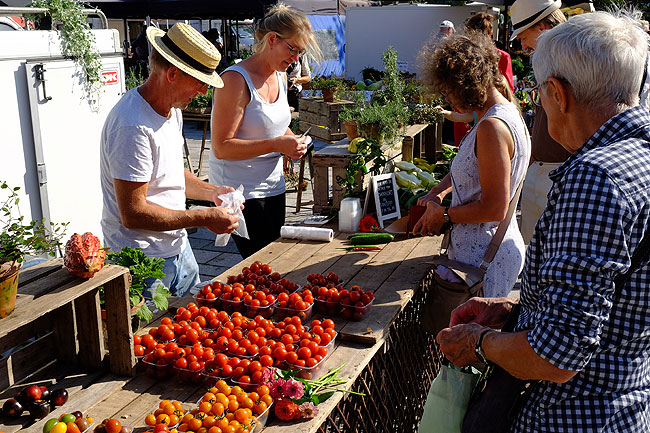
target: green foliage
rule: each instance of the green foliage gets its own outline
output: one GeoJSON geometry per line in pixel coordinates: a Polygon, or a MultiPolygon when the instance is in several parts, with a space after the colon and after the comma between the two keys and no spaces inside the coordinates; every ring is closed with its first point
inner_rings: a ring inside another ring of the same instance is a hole
{"type": "Polygon", "coordinates": [[[435,110],[435,106],[441,104],[438,102],[434,103],[428,104],[415,104],[409,106],[409,112],[410,116],[409,120],[409,124],[433,124],[437,123],[443,119],[443,115],[439,111],[435,110]]]}
{"type": "Polygon", "coordinates": [[[146,81],[146,78],[140,69],[136,73],[136,68],[132,67],[126,72],[125,85],[127,90],[135,88],[141,85],[146,81]]]}
{"type": "Polygon", "coordinates": [[[20,200],[18,195],[19,187],[12,188],[3,180],[0,184],[0,188],[7,197],[0,207],[2,230],[0,237],[0,264],[12,261],[22,262],[24,254],[36,254],[47,253],[51,256],[55,256],[55,251],[62,245],[61,240],[69,223],[58,224],[50,223],[49,227],[41,221],[24,222],[24,216],[20,215],[18,205],[20,200]]]}
{"type": "Polygon", "coordinates": [[[365,139],[358,144],[357,152],[350,157],[348,163],[345,168],[345,178],[339,177],[336,179],[340,186],[344,188],[344,197],[353,196],[355,188],[359,185],[356,180],[357,173],[363,173],[364,175],[368,173],[367,162],[373,161],[373,165],[370,170],[371,175],[378,175],[386,164],[387,160],[381,148],[379,141],[374,139],[365,139]]]}
{"type": "Polygon", "coordinates": [[[95,45],[95,39],[86,20],[86,15],[82,13],[84,3],[73,0],[33,0],[29,6],[48,9],[53,22],[61,22],[60,31],[62,42],[63,54],[70,57],[82,67],[86,75],[85,88],[88,94],[96,92],[100,89],[100,73],[102,66],[99,53],[95,45]]]}
{"type": "Polygon", "coordinates": [[[333,76],[327,77],[322,76],[318,76],[311,79],[311,83],[312,89],[317,90],[331,90],[340,88],[344,87],[344,82],[340,79],[333,76]]]}
{"type": "MultiPolygon", "coordinates": [[[[142,299],[147,299],[152,300],[156,308],[163,310],[168,308],[168,297],[172,295],[167,288],[160,284],[154,289],[151,299],[143,295],[144,288],[143,281],[148,278],[162,279],[166,274],[162,271],[164,264],[164,258],[149,257],[138,248],[132,248],[125,245],[119,253],[108,252],[107,259],[112,263],[129,268],[132,280],[129,295],[130,301],[132,306],[138,305],[142,299]]],[[[137,316],[142,320],[146,322],[150,321],[152,317],[152,313],[146,303],[137,311],[137,316]]]]}
{"type": "Polygon", "coordinates": [[[187,107],[210,107],[212,104],[212,99],[213,91],[212,87],[209,87],[205,95],[200,94],[200,93],[196,95],[187,107]]]}

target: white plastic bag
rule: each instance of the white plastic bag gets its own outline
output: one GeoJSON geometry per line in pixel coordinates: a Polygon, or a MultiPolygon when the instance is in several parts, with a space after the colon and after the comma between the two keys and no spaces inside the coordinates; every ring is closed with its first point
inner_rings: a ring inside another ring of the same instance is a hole
{"type": "MultiPolygon", "coordinates": [[[[233,233],[245,239],[249,239],[247,228],[241,207],[245,201],[243,194],[244,188],[241,184],[235,191],[228,193],[219,195],[218,198],[222,200],[221,207],[228,209],[230,213],[239,217],[239,226],[233,233]]],[[[223,234],[217,234],[215,241],[215,246],[226,246],[230,238],[230,234],[225,233],[223,234]]]]}

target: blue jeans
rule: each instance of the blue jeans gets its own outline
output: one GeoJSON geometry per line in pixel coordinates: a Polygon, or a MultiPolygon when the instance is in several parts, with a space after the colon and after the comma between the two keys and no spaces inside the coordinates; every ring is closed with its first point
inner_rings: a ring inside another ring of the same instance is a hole
{"type": "MultiPolygon", "coordinates": [[[[200,282],[199,273],[199,268],[188,240],[184,249],[179,255],[167,258],[165,260],[163,268],[165,275],[162,282],[170,291],[173,296],[181,297],[188,293],[190,289],[200,282]]],[[[145,279],[144,284],[147,288],[144,292],[146,297],[151,297],[151,289],[156,287],[161,281],[158,279],[145,279]]]]}

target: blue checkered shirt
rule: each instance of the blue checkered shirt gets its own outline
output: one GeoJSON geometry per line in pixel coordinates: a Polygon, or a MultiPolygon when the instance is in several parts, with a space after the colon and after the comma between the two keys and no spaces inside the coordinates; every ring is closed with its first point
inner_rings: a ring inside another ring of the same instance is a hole
{"type": "Polygon", "coordinates": [[[650,432],[650,268],[646,263],[633,273],[619,296],[614,300],[614,278],[630,269],[632,255],[643,237],[650,218],[650,112],[639,105],[610,119],[562,165],[549,175],[554,183],[548,197],[548,204],[538,223],[527,254],[521,293],[522,310],[517,326],[517,330],[529,330],[528,341],[537,354],[558,368],[579,372],[566,383],[538,382],[523,406],[511,431],[524,433],[539,432],[625,432],[650,432]]]}

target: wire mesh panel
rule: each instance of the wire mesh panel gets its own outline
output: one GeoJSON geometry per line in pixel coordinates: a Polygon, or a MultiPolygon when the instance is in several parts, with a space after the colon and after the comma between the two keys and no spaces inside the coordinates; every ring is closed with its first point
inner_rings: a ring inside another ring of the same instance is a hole
{"type": "Polygon", "coordinates": [[[353,385],[351,390],[364,393],[365,397],[348,394],[339,403],[318,430],[323,433],[336,432],[416,432],[423,412],[429,388],[439,369],[442,356],[432,335],[423,330],[420,323],[423,308],[430,293],[429,289],[433,275],[431,271],[420,284],[414,296],[392,324],[385,342],[383,346],[364,369],[353,385]]]}

